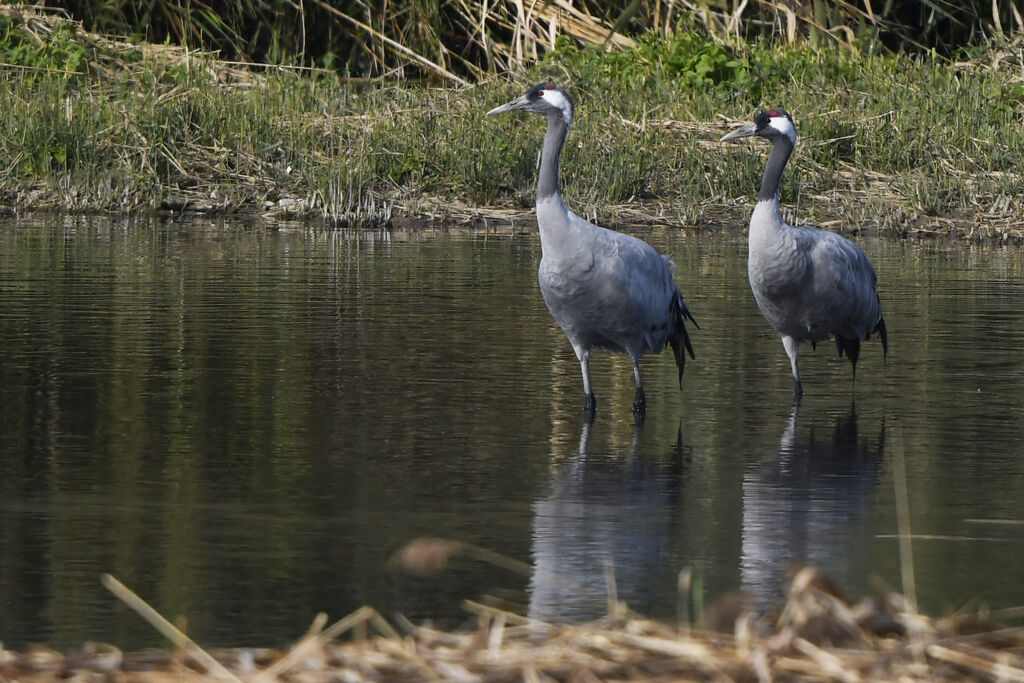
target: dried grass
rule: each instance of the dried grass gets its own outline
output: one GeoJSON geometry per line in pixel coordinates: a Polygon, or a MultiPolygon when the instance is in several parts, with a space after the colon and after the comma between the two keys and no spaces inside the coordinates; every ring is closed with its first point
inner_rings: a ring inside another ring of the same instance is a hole
{"type": "MultiPolygon", "coordinates": [[[[366,606],[325,629],[326,617],[319,615],[308,633],[287,651],[251,648],[204,652],[112,578],[106,583],[126,602],[160,627],[178,647],[172,652],[123,653],[113,645],[91,644],[66,655],[41,646],[17,652],[0,649],[0,679],[28,682],[111,680],[144,683],[217,680],[309,683],[374,680],[541,681],[651,680],[750,681],[795,680],[846,681],[1024,681],[1024,628],[1003,628],[976,615],[931,619],[916,613],[911,602],[896,594],[850,604],[817,569],[803,568],[794,576],[786,602],[777,615],[766,617],[744,609],[734,620],[731,634],[669,625],[633,614],[625,605],[614,601],[608,617],[585,625],[544,624],[507,611],[467,601],[465,608],[476,616],[474,627],[453,633],[403,622],[400,633],[374,610],[366,606]]],[[[423,539],[399,555],[396,561],[435,569],[456,553],[474,551],[442,539],[423,539]]],[[[1020,610],[1006,610],[1005,616],[1019,615],[1020,610]]]]}
{"type": "MultiPolygon", "coordinates": [[[[9,162],[0,170],[0,206],[13,210],[224,213],[324,220],[331,224],[380,228],[411,219],[481,226],[506,220],[533,221],[532,198],[539,125],[515,119],[485,122],[481,114],[514,91],[499,79],[485,78],[471,89],[376,85],[319,71],[301,76],[281,67],[223,62],[212,53],[164,45],[140,45],[88,32],[59,13],[6,5],[0,11],[33,44],[87,55],[70,68],[0,65],[8,97],[0,145],[9,162]]],[[[799,114],[803,139],[784,184],[788,220],[832,229],[910,235],[952,235],[983,241],[1024,242],[1021,178],[1013,150],[1019,147],[1021,49],[1020,42],[950,68],[901,60],[863,59],[833,62],[815,51],[794,53],[805,86],[776,82],[777,98],[799,114]],[[943,136],[930,136],[932,106],[949,112],[943,136]],[[839,75],[819,83],[812,74],[831,69],[839,75]]],[[[564,178],[567,201],[579,214],[606,225],[733,226],[746,224],[763,157],[754,160],[743,146],[722,149],[723,115],[747,118],[754,103],[715,88],[679,91],[660,61],[630,73],[644,53],[623,60],[627,74],[587,55],[539,65],[522,76],[518,88],[543,77],[575,82],[582,113],[566,149],[564,178]]],[[[579,1],[466,2],[459,2],[465,22],[495,64],[528,60],[565,31],[612,49],[629,45],[626,36],[579,1]]],[[[683,5],[657,4],[665,31],[683,5]]],[[[450,55],[433,63],[454,74],[450,55]]]]}
{"type": "MultiPolygon", "coordinates": [[[[81,47],[89,57],[84,61],[93,75],[109,79],[119,74],[142,75],[155,62],[167,66],[200,64],[209,70],[209,77],[220,83],[246,84],[259,75],[252,68],[267,66],[217,60],[217,53],[168,44],[135,43],[112,36],[93,33],[85,30],[81,22],[70,19],[64,11],[35,5],[0,5],[0,14],[11,19],[13,28],[38,45],[43,45],[54,41],[59,29],[69,31],[62,39],[81,47]]],[[[3,64],[2,68],[33,69],[25,66],[3,64]]],[[[85,75],[84,71],[67,73],[85,75]]],[[[39,69],[52,72],[54,69],[39,69]]]]}

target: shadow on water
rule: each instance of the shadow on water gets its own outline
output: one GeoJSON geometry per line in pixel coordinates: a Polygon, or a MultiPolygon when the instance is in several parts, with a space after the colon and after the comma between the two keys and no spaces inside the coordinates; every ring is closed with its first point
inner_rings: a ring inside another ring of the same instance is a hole
{"type": "Polygon", "coordinates": [[[856,407],[852,403],[848,412],[836,416],[831,426],[823,419],[800,426],[799,403],[794,403],[776,452],[751,466],[743,478],[742,551],[740,561],[742,587],[753,595],[759,608],[767,609],[780,598],[794,568],[806,564],[816,565],[843,585],[855,585],[870,572],[870,514],[885,449],[884,416],[873,439],[859,433],[856,407]]]}
{"type": "Polygon", "coordinates": [[[681,427],[670,451],[663,458],[647,457],[639,451],[644,421],[636,422],[629,447],[606,455],[591,453],[591,433],[602,426],[583,420],[577,451],[569,456],[552,479],[550,494],[533,503],[532,546],[534,569],[529,589],[529,617],[546,621],[576,621],[596,618],[607,613],[610,590],[631,606],[643,605],[655,598],[656,575],[671,563],[669,544],[677,514],[686,462],[681,427]]]}

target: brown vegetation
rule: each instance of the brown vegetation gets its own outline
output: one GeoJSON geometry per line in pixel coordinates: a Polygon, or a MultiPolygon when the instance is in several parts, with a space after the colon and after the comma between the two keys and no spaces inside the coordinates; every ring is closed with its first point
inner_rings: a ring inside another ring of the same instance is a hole
{"type": "MultiPolygon", "coordinates": [[[[540,623],[492,606],[468,602],[465,608],[476,616],[471,628],[450,632],[404,623],[401,634],[371,608],[365,607],[325,629],[326,617],[319,616],[308,634],[287,651],[247,648],[205,652],[165,622],[158,624],[179,646],[178,651],[124,654],[112,645],[91,644],[67,655],[41,647],[15,652],[0,650],[0,678],[35,683],[65,680],[143,683],[216,680],[315,683],[323,681],[397,680],[524,681],[669,680],[734,681],[810,680],[831,681],[1024,681],[1024,628],[999,628],[995,619],[1021,616],[1019,610],[931,619],[918,614],[910,600],[895,594],[851,604],[814,568],[802,568],[793,579],[786,602],[776,614],[766,618],[745,607],[716,624],[727,633],[645,620],[611,597],[607,618],[581,626],[540,623]]],[[[402,562],[428,556],[431,570],[457,549],[440,540],[424,540],[402,555],[402,562]]],[[[149,609],[125,590],[111,588],[142,613],[149,609]]],[[[746,603],[729,597],[724,600],[734,606],[746,603]]],[[[163,621],[158,615],[147,614],[151,621],[163,621]]]]}

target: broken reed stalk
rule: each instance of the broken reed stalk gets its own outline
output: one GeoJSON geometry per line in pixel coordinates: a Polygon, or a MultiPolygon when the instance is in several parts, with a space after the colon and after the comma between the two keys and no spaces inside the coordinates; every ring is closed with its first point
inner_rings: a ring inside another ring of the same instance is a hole
{"type": "Polygon", "coordinates": [[[240,679],[209,654],[184,633],[160,614],[135,593],[110,574],[102,574],[101,581],[104,586],[123,602],[146,620],[163,635],[178,647],[193,655],[206,666],[211,675],[218,678],[240,683],[240,679]]]}
{"type": "Polygon", "coordinates": [[[340,620],[322,632],[311,632],[302,640],[288,651],[286,655],[256,676],[253,681],[272,681],[300,662],[310,653],[323,646],[352,629],[371,621],[385,638],[398,639],[399,635],[376,610],[368,606],[364,606],[340,620]]]}
{"type": "MultiPolygon", "coordinates": [[[[306,636],[288,651],[286,655],[256,675],[252,681],[274,681],[312,652],[351,630],[368,622],[373,624],[381,635],[388,639],[399,640],[400,636],[388,622],[373,608],[364,606],[335,623],[327,629],[323,629],[327,616],[322,613],[317,615],[306,636]]],[[[204,665],[213,677],[241,683],[240,679],[131,590],[110,574],[102,574],[101,581],[105,587],[147,621],[159,632],[177,647],[192,655],[204,665]]]]}
{"type": "Polygon", "coordinates": [[[456,83],[463,86],[470,86],[468,82],[441,66],[392,39],[377,31],[373,28],[335,8],[322,0],[313,0],[313,2],[327,12],[349,23],[380,41],[393,51],[411,59],[428,70],[456,83]]]}

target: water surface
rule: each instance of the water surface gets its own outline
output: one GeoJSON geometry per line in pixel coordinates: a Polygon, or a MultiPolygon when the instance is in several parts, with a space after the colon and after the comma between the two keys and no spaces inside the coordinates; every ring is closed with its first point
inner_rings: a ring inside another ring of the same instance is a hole
{"type": "Polygon", "coordinates": [[[101,639],[132,649],[161,641],[99,585],[99,574],[110,571],[168,616],[186,615],[190,634],[207,645],[282,645],[302,633],[319,610],[337,618],[366,603],[386,613],[454,625],[465,617],[459,601],[492,596],[542,619],[599,617],[605,606],[605,567],[613,566],[619,596],[644,614],[674,617],[678,572],[690,567],[702,603],[741,586],[766,607],[779,599],[790,565],[816,562],[853,596],[900,583],[893,471],[900,462],[906,471],[913,543],[918,598],[922,608],[937,614],[977,601],[997,608],[1024,604],[1024,527],[1020,493],[1024,488],[1024,324],[1024,257],[1020,248],[865,240],[878,272],[891,346],[886,362],[876,340],[864,345],[855,387],[847,364],[828,343],[802,353],[801,370],[807,395],[795,412],[786,353],[756,309],[746,282],[744,233],[656,231],[638,233],[676,258],[680,288],[702,328],[691,333],[698,358],[688,364],[681,392],[670,354],[644,360],[649,415],[640,429],[633,424],[631,367],[625,358],[596,354],[591,365],[600,411],[592,427],[584,426],[578,363],[544,307],[535,279],[540,245],[530,228],[470,234],[442,231],[366,233],[236,225],[52,222],[7,222],[0,229],[0,637],[9,646],[40,640],[63,648],[101,639]],[[528,576],[465,558],[437,577],[412,576],[387,565],[401,544],[422,535],[454,538],[506,554],[534,567],[528,576]]]}

